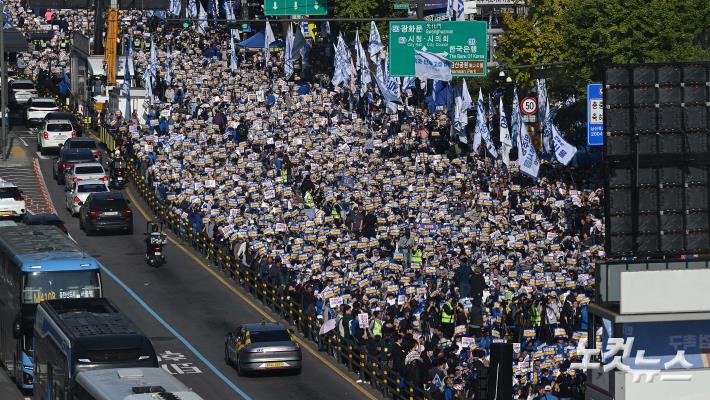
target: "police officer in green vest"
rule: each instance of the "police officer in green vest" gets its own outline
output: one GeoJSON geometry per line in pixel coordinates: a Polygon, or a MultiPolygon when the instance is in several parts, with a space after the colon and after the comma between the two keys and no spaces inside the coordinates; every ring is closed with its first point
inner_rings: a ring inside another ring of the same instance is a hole
{"type": "Polygon", "coordinates": [[[441,308],[441,328],[445,338],[452,339],[454,334],[455,320],[455,309],[452,297],[448,296],[441,308]]]}
{"type": "Polygon", "coordinates": [[[312,191],[306,191],[304,197],[304,204],[305,204],[307,208],[314,208],[315,206],[314,200],[312,195],[311,192],[312,191]]]}
{"type": "Polygon", "coordinates": [[[331,209],[330,213],[336,226],[340,226],[342,222],[342,218],[341,213],[342,209],[340,205],[337,200],[334,200],[331,205],[331,209]]]}
{"type": "Polygon", "coordinates": [[[417,244],[416,243],[412,249],[410,257],[410,264],[413,263],[417,263],[422,266],[423,260],[423,252],[421,247],[417,244]]]}
{"type": "Polygon", "coordinates": [[[379,311],[374,311],[372,320],[370,323],[370,332],[373,338],[382,337],[382,332],[383,322],[381,318],[381,312],[379,311]]]}

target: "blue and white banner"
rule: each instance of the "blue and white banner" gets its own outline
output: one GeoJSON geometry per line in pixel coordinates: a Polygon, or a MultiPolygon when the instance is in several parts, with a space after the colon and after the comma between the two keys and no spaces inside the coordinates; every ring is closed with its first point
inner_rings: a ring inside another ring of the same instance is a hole
{"type": "Polygon", "coordinates": [[[187,15],[188,19],[194,19],[198,17],[198,9],[197,5],[196,0],[190,0],[188,1],[187,10],[187,15]]]}
{"type": "Polygon", "coordinates": [[[208,27],[208,17],[207,13],[201,3],[200,2],[199,7],[199,12],[198,19],[199,19],[197,27],[198,32],[203,35],[206,35],[206,30],[208,27]]]}
{"type": "Polygon", "coordinates": [[[337,46],[335,50],[334,71],[334,75],[331,81],[334,86],[338,86],[340,83],[348,81],[350,79],[351,71],[350,72],[351,62],[348,50],[341,32],[338,38],[337,46]]]}
{"type": "Polygon", "coordinates": [[[452,62],[436,54],[418,50],[415,49],[415,76],[421,79],[433,79],[450,82],[452,78],[451,71],[452,62]]]}
{"type": "Polygon", "coordinates": [[[373,63],[378,63],[380,59],[381,55],[380,53],[385,47],[382,42],[380,34],[376,25],[374,21],[371,21],[370,32],[369,36],[368,51],[371,59],[373,63]]]}
{"type": "Polygon", "coordinates": [[[479,88],[479,97],[477,107],[477,125],[476,129],[480,131],[480,138],[481,136],[488,152],[494,159],[498,159],[498,154],[494,144],[490,135],[490,131],[488,125],[488,119],[486,116],[484,103],[481,90],[479,88]]]}
{"type": "MultiPolygon", "coordinates": [[[[375,76],[375,80],[381,95],[386,103],[401,103],[399,87],[396,78],[390,77],[387,70],[383,67],[382,62],[378,63],[377,64],[375,76]]],[[[386,68],[388,61],[385,57],[384,64],[386,68]]]]}
{"type": "Polygon", "coordinates": [[[518,124],[519,129],[517,137],[518,141],[518,160],[520,171],[532,177],[537,178],[539,173],[540,161],[536,153],[535,148],[529,135],[527,126],[519,115],[518,124]]]}
{"type": "Polygon", "coordinates": [[[230,21],[234,21],[236,18],[234,11],[234,5],[232,1],[224,1],[223,4],[226,19],[230,21]]]}
{"type": "Polygon", "coordinates": [[[175,16],[179,16],[182,8],[182,5],[180,0],[170,0],[169,10],[170,14],[171,14],[175,16]]]}
{"type": "Polygon", "coordinates": [[[501,151],[502,159],[505,165],[509,167],[510,161],[509,155],[513,146],[505,113],[503,106],[503,98],[501,95],[499,103],[499,117],[500,121],[499,126],[499,137],[501,144],[501,151]]]}
{"type": "Polygon", "coordinates": [[[150,61],[150,71],[151,77],[153,80],[153,82],[155,82],[157,75],[157,51],[156,46],[155,46],[153,37],[151,35],[150,61]]]}
{"type": "Polygon", "coordinates": [[[367,89],[368,84],[372,81],[371,74],[369,69],[368,60],[366,54],[359,37],[359,29],[356,33],[356,48],[355,46],[356,54],[356,66],[357,70],[360,93],[361,95],[365,93],[367,89]]]}
{"type": "MultiPolygon", "coordinates": [[[[166,76],[165,80],[168,85],[172,85],[173,71],[173,58],[172,51],[169,47],[167,54],[167,57],[166,76]]],[[[167,101],[171,101],[170,99],[167,101]]]]}
{"type": "Polygon", "coordinates": [[[230,37],[230,68],[233,72],[234,71],[238,70],[238,65],[236,47],[235,43],[234,30],[232,30],[230,37]]]}
{"type": "Polygon", "coordinates": [[[519,100],[517,90],[517,86],[515,86],[511,113],[511,136],[513,147],[517,147],[517,138],[519,130],[519,125],[521,121],[521,115],[519,105],[519,100]]]}
{"type": "Polygon", "coordinates": [[[454,0],[454,9],[453,9],[455,16],[456,21],[461,21],[465,20],[464,9],[464,0],[454,0]]]}
{"type": "Polygon", "coordinates": [[[125,115],[123,116],[127,119],[130,119],[131,111],[131,103],[130,105],[131,99],[130,95],[131,81],[131,76],[130,72],[129,63],[130,61],[132,64],[132,60],[129,61],[130,57],[125,57],[124,74],[124,79],[122,85],[121,91],[121,95],[125,97],[126,101],[125,115]]]}
{"type": "Polygon", "coordinates": [[[470,96],[465,79],[463,79],[461,88],[457,92],[454,102],[454,119],[452,125],[451,137],[457,137],[463,143],[468,143],[468,138],[466,135],[466,127],[468,124],[468,111],[472,105],[472,99],[470,96]]]}
{"type": "Polygon", "coordinates": [[[294,70],[292,55],[292,50],[294,38],[293,35],[293,27],[291,23],[289,23],[288,29],[285,42],[284,67],[284,76],[286,80],[290,79],[291,75],[293,74],[294,70]]]}
{"type": "Polygon", "coordinates": [[[554,151],[554,143],[551,134],[551,130],[547,129],[546,125],[548,122],[548,115],[549,110],[548,103],[548,97],[546,87],[546,79],[537,79],[536,84],[538,95],[538,107],[537,116],[543,130],[542,153],[545,158],[551,158],[554,151]]]}
{"type": "Polygon", "coordinates": [[[265,36],[265,65],[269,65],[268,64],[270,57],[270,45],[275,41],[275,37],[272,30],[271,26],[268,20],[266,22],[265,33],[264,38],[265,36]]]}
{"type": "Polygon", "coordinates": [[[559,162],[567,166],[574,156],[577,150],[574,146],[565,141],[562,137],[557,127],[552,120],[548,103],[547,108],[545,113],[546,117],[545,125],[545,136],[549,136],[552,140],[555,157],[559,162]]]}
{"type": "Polygon", "coordinates": [[[307,44],[301,28],[299,27],[293,31],[293,37],[291,53],[291,60],[295,61],[300,58],[305,56],[307,44]]]}
{"type": "Polygon", "coordinates": [[[208,0],[208,12],[212,17],[215,24],[216,26],[219,15],[219,14],[217,6],[215,2],[217,0],[208,0]]]}

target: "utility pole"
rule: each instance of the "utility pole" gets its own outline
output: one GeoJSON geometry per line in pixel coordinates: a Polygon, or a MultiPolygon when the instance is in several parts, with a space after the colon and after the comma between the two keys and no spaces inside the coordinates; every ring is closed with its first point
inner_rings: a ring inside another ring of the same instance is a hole
{"type": "Polygon", "coordinates": [[[424,18],[424,0],[417,0],[417,20],[423,20],[424,18]]]}

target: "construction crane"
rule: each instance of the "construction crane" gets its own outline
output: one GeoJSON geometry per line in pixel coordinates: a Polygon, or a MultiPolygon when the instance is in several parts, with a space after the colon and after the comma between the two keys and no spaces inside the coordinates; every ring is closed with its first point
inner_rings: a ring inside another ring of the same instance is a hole
{"type": "Polygon", "coordinates": [[[107,11],[107,28],[106,39],[104,49],[104,56],[106,67],[106,81],[107,86],[115,86],[116,82],[117,54],[117,43],[119,30],[118,21],[119,15],[118,0],[111,0],[110,5],[107,11]]]}

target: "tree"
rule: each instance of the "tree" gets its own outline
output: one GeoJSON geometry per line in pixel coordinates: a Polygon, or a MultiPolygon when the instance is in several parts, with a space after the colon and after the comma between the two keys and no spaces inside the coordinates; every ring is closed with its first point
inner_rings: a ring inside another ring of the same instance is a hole
{"type": "MultiPolygon", "coordinates": [[[[557,62],[570,63],[550,83],[550,93],[574,92],[584,93],[587,82],[602,81],[604,66],[613,63],[675,62],[710,59],[710,2],[702,0],[669,1],[663,0],[530,0],[527,16],[518,16],[508,13],[504,14],[504,34],[499,38],[498,59],[509,66],[557,62]]],[[[530,76],[525,70],[513,71],[514,78],[523,85],[530,85],[530,76]]]]}
{"type": "MultiPolygon", "coordinates": [[[[565,41],[560,31],[567,5],[572,0],[530,0],[528,16],[517,16],[511,13],[503,13],[504,33],[498,38],[497,59],[503,64],[511,66],[558,62],[562,60],[565,46],[565,41]]],[[[530,84],[530,74],[528,70],[512,70],[514,80],[524,85],[530,84]]]]}

